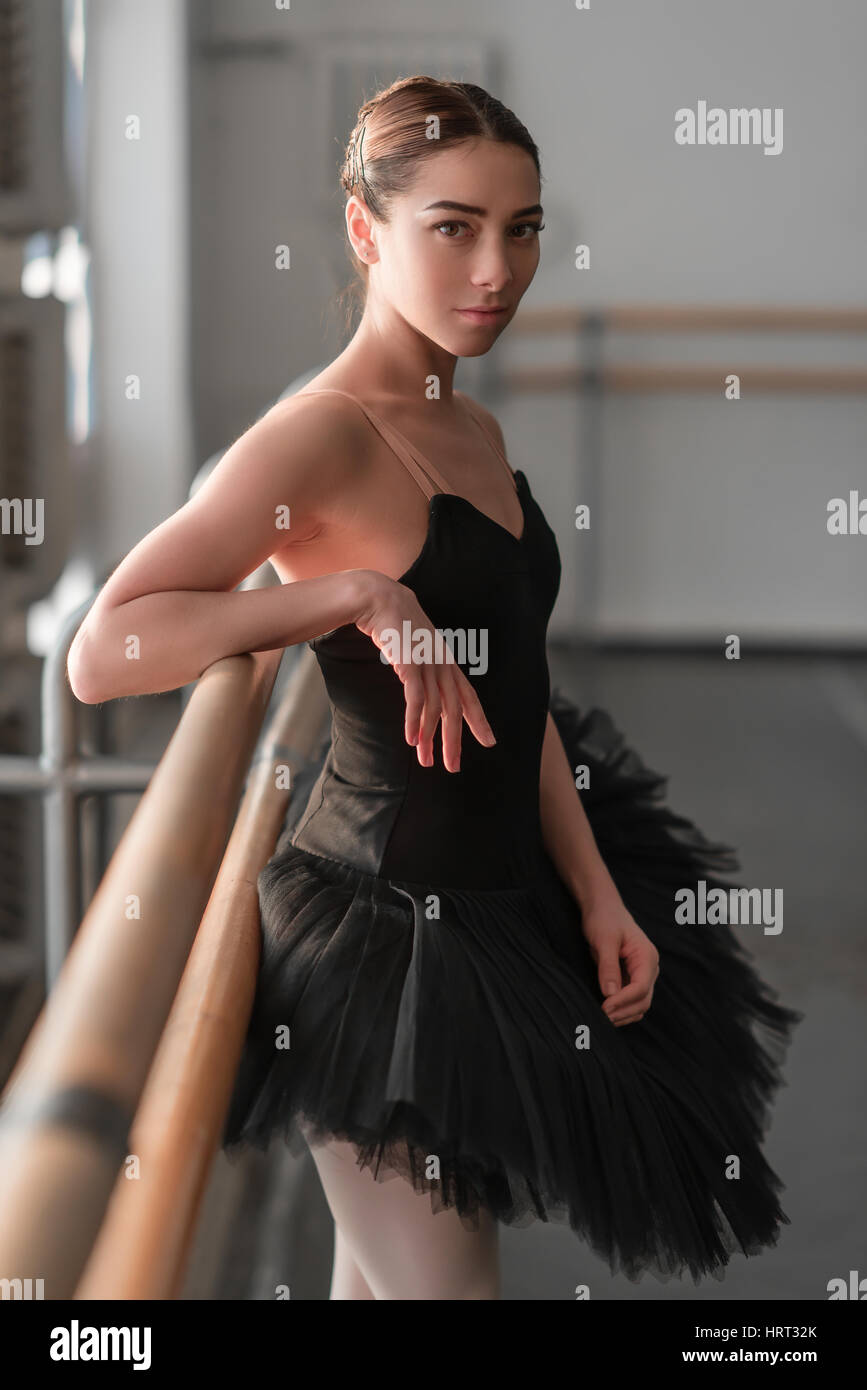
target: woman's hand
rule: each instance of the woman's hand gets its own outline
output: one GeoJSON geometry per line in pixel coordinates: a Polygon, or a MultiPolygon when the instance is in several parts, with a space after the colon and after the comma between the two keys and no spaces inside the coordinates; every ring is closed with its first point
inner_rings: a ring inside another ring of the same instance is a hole
{"type": "Polygon", "coordinates": [[[582,930],[598,968],[599,985],[605,998],[603,1010],[616,1027],[640,1020],[650,1007],[655,983],[659,973],[659,954],[653,944],[637,924],[618,895],[612,895],[586,908],[582,906],[582,930]],[[626,974],[628,983],[623,984],[622,973],[626,974]]]}
{"type": "Polygon", "coordinates": [[[454,658],[448,659],[448,645],[442,635],[436,644],[436,631],[410,588],[378,572],[362,611],[355,624],[385,654],[404,686],[406,703],[405,734],[408,743],[417,747],[418,760],[424,766],[433,766],[433,740],[438,723],[442,720],[443,765],[450,771],[459,772],[463,718],[479,742],[491,747],[496,741],[475,691],[454,658]],[[436,655],[428,662],[391,661],[389,629],[403,636],[404,622],[408,620],[413,641],[422,630],[431,634],[431,650],[436,655]],[[435,659],[439,651],[443,659],[435,659]]]}

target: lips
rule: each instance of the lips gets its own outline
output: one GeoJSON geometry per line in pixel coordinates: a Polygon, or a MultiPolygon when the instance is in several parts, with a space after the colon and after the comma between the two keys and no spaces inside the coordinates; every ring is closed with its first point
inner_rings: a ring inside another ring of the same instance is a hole
{"type": "Polygon", "coordinates": [[[491,322],[495,321],[506,312],[506,306],[496,306],[489,309],[472,307],[471,308],[457,310],[464,316],[476,322],[491,322]]]}

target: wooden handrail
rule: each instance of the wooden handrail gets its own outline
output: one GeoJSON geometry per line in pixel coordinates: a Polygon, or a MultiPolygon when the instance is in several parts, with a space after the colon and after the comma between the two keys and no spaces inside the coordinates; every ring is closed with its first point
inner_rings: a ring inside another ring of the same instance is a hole
{"type": "MultiPolygon", "coordinates": [[[[552,366],[503,368],[498,382],[506,390],[539,392],[571,390],[622,393],[723,390],[726,377],[733,373],[739,377],[743,393],[774,392],[863,394],[867,389],[867,369],[856,367],[800,367],[755,365],[733,358],[718,364],[645,364],[593,362],[586,366],[552,366]]],[[[623,305],[599,308],[571,306],[520,310],[511,327],[511,334],[534,336],[563,333],[593,335],[591,342],[598,343],[611,333],[789,332],[842,334],[867,332],[867,308],[773,307],[750,305],[623,305]]]]}
{"type": "Polygon", "coordinates": [[[578,331],[598,324],[607,331],[630,332],[736,332],[740,331],[850,333],[867,332],[867,308],[734,305],[638,305],[595,307],[561,306],[550,308],[522,308],[510,327],[510,334],[540,334],[578,331]]]}
{"type": "Polygon", "coordinates": [[[328,707],[320,671],[311,650],[303,648],[253,772],[142,1097],[131,1135],[131,1150],[140,1160],[140,1180],[118,1179],[99,1237],[75,1294],[78,1299],[165,1299],[178,1294],[211,1164],[222,1135],[253,1000],[260,955],[260,929],[256,877],[271,854],[285,816],[289,791],[277,786],[276,766],[289,766],[290,782],[320,740],[328,707]]]}
{"type": "Polygon", "coordinates": [[[504,369],[500,377],[506,389],[537,392],[595,388],[612,393],[716,390],[722,395],[726,377],[733,373],[739,377],[742,395],[771,391],[785,391],[806,393],[867,393],[867,368],[806,368],[768,367],[739,363],[734,360],[726,364],[694,366],[609,364],[598,368],[562,367],[532,367],[504,369]]]}
{"type": "MultiPolygon", "coordinates": [[[[43,1277],[46,1298],[71,1297],[90,1253],[128,1147],[128,1135],[208,898],[211,922],[218,919],[228,882],[219,868],[283,651],[235,655],[215,663],[200,678],[171,740],[117,848],[76,935],[61,972],[5,1090],[0,1115],[0,1277],[43,1277]],[[220,870],[220,893],[210,892],[220,870]]],[[[251,942],[249,888],[268,856],[268,839],[273,823],[256,820],[253,831],[246,811],[236,832],[247,857],[231,852],[226,870],[248,908],[247,923],[217,987],[235,991],[221,1063],[225,1073],[237,1067],[252,962],[242,969],[241,958],[251,942]]],[[[188,1211],[199,1180],[188,1146],[183,1147],[185,1166],[172,1197],[188,1211]]],[[[171,1048],[188,1046],[188,1034],[173,1015],[167,1065],[176,1081],[180,1076],[171,1048]]],[[[198,1164],[210,1162],[210,1131],[197,1131],[195,1119],[190,1130],[198,1164]]],[[[206,944],[197,951],[191,982],[208,978],[206,944]]],[[[278,811],[256,778],[253,805],[278,811]]],[[[143,1133],[150,1161],[155,1151],[150,1128],[143,1133]]],[[[197,1026],[187,1004],[183,1017],[189,1027],[197,1026]]]]}

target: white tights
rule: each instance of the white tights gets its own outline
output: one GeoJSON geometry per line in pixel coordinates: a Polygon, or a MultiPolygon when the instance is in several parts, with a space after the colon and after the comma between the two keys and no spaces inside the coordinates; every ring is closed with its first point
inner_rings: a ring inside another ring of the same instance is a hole
{"type": "Polygon", "coordinates": [[[399,1175],[378,1182],[369,1170],[358,1167],[354,1145],[334,1139],[325,1144],[310,1147],[335,1224],[334,1254],[330,1300],[494,1300],[500,1297],[498,1226],[488,1210],[481,1209],[478,1232],[466,1231],[453,1208],[433,1214],[428,1193],[417,1194],[411,1184],[399,1175]]]}

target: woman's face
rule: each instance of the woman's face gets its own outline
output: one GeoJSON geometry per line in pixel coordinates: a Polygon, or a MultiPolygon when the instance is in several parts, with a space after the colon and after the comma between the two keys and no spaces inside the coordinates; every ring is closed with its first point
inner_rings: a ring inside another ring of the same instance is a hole
{"type": "Polygon", "coordinates": [[[380,328],[392,327],[396,316],[455,356],[472,357],[487,352],[510,321],[536,271],[540,255],[538,228],[542,225],[539,178],[532,158],[520,147],[477,138],[446,149],[419,164],[419,174],[411,191],[393,201],[388,225],[371,220],[368,210],[353,197],[347,205],[347,226],[360,238],[367,233],[374,249],[366,253],[369,271],[367,308],[380,328]],[[503,306],[503,312],[488,316],[465,312],[481,306],[503,306]]]}

